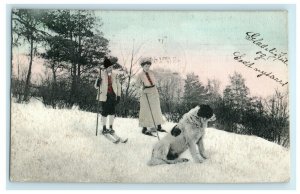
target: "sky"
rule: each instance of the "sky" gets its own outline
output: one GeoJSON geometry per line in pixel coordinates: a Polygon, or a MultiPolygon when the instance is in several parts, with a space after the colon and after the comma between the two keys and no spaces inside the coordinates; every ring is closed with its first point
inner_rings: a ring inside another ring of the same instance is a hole
{"type": "Polygon", "coordinates": [[[135,58],[142,56],[147,56],[158,60],[152,66],[152,68],[161,67],[168,68],[178,72],[184,75],[188,73],[193,72],[197,74],[202,82],[206,83],[208,79],[219,79],[221,82],[221,90],[229,83],[229,75],[232,75],[235,71],[242,74],[246,81],[246,85],[250,88],[251,95],[257,95],[265,97],[274,93],[274,89],[276,88],[283,92],[288,89],[288,84],[282,85],[288,81],[288,65],[281,61],[266,57],[273,55],[252,42],[261,38],[262,45],[266,44],[269,51],[276,47],[276,54],[288,52],[288,30],[287,12],[283,11],[246,11],[242,12],[234,11],[220,11],[216,12],[210,11],[96,11],[96,16],[102,18],[103,25],[102,28],[103,35],[110,40],[110,45],[111,54],[118,57],[120,63],[126,64],[130,55],[134,44],[135,51],[140,45],[141,47],[135,58]],[[256,63],[250,68],[234,59],[234,52],[246,55],[242,59],[245,61],[256,63]],[[246,32],[251,32],[260,34],[251,41],[246,39],[246,32]],[[253,60],[258,56],[257,52],[267,55],[263,59],[253,60]],[[269,76],[265,75],[258,77],[259,71],[265,71],[269,76]],[[282,80],[281,83],[275,81],[271,78],[282,80]]]}
{"type": "MultiPolygon", "coordinates": [[[[109,47],[112,56],[118,57],[120,65],[128,65],[133,47],[135,52],[135,61],[140,57],[152,57],[154,60],[152,68],[163,68],[170,69],[181,74],[183,79],[187,73],[193,72],[199,76],[200,81],[206,84],[208,79],[218,79],[221,83],[221,93],[229,82],[229,75],[233,75],[235,71],[242,74],[250,91],[250,95],[257,96],[267,97],[273,94],[275,89],[285,93],[288,89],[289,84],[283,84],[289,81],[287,63],[271,58],[266,57],[273,55],[255,44],[251,41],[246,39],[246,32],[260,33],[255,39],[264,39],[260,41],[269,50],[276,48],[276,54],[288,53],[288,29],[287,12],[283,11],[246,11],[242,12],[236,11],[103,11],[95,10],[96,17],[101,18],[103,24],[100,30],[109,41],[109,47]],[[234,59],[234,53],[244,54],[242,60],[251,63],[256,63],[250,68],[234,59]],[[254,60],[260,52],[266,55],[265,59],[254,60]],[[257,77],[260,73],[258,71],[265,71],[269,76],[264,75],[257,77]],[[275,82],[270,76],[273,76],[279,80],[275,82]]],[[[42,60],[35,60],[33,66],[33,75],[43,74],[44,70],[36,63],[42,63],[42,60]]],[[[27,67],[28,59],[23,56],[14,57],[14,64],[18,61],[27,67]]],[[[24,51],[20,50],[13,50],[17,54],[24,51]]],[[[37,79],[41,76],[33,76],[33,80],[37,79]]]]}

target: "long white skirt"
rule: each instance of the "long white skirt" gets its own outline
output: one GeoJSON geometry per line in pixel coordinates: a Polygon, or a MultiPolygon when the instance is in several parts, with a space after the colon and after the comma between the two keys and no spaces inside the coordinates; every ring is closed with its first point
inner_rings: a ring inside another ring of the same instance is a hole
{"type": "Polygon", "coordinates": [[[148,88],[144,90],[140,98],[140,103],[139,122],[139,126],[142,127],[155,127],[155,126],[163,124],[165,122],[162,115],[160,104],[159,95],[156,87],[152,87],[154,88],[148,88]]]}

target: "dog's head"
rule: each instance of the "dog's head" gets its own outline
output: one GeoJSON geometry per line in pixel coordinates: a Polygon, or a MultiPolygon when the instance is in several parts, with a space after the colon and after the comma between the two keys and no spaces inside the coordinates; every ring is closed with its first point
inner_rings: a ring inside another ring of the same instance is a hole
{"type": "Polygon", "coordinates": [[[198,111],[197,116],[208,119],[212,117],[213,115],[213,111],[211,107],[208,105],[203,104],[199,105],[200,107],[200,109],[198,111]]]}

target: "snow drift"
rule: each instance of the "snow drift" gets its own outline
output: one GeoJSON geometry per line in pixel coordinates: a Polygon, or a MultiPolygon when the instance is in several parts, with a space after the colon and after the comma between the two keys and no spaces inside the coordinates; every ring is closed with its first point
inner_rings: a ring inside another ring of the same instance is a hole
{"type": "MultiPolygon", "coordinates": [[[[211,128],[207,128],[204,143],[210,158],[200,165],[193,162],[188,151],[184,153],[184,157],[189,158],[190,162],[173,165],[163,165],[152,167],[147,166],[147,162],[150,158],[152,147],[158,138],[142,135],[136,119],[116,118],[114,129],[119,136],[129,138],[128,144],[113,144],[101,135],[95,136],[96,113],[80,111],[76,108],[72,109],[57,109],[47,108],[40,102],[36,100],[28,104],[21,104],[11,103],[11,141],[10,180],[21,182],[29,181],[34,182],[85,182],[108,183],[241,183],[274,182],[288,182],[290,175],[290,151],[276,144],[254,136],[237,135],[211,128]]],[[[175,123],[168,123],[162,126],[169,132],[175,123]]],[[[165,135],[160,132],[160,136],[165,135]]]]}

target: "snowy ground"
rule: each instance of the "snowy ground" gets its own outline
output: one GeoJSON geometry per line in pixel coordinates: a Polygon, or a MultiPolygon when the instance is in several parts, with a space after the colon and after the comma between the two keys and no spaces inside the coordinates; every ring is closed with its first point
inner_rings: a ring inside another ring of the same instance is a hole
{"type": "MultiPolygon", "coordinates": [[[[197,164],[192,161],[174,165],[163,165],[151,167],[145,165],[150,158],[152,145],[159,140],[156,138],[142,135],[136,119],[130,119],[116,118],[115,123],[116,133],[123,137],[129,137],[127,144],[114,144],[110,142],[101,135],[95,136],[95,129],[96,117],[95,113],[84,112],[76,109],[69,110],[45,108],[39,101],[34,101],[28,105],[12,103],[11,112],[11,155],[10,176],[12,181],[49,182],[89,182],[138,183],[232,183],[263,182],[288,182],[290,175],[290,151],[278,145],[257,137],[237,135],[211,128],[206,130],[205,145],[210,159],[201,164],[197,164]]],[[[174,124],[168,123],[162,126],[169,131],[174,124]]],[[[190,152],[185,152],[184,156],[191,159],[190,152]]]]}

